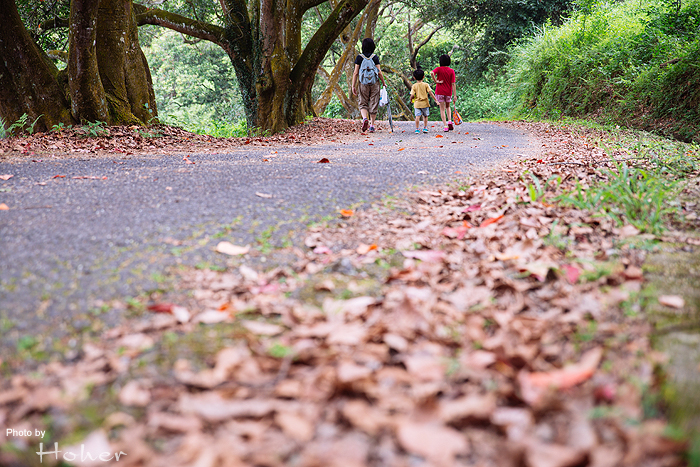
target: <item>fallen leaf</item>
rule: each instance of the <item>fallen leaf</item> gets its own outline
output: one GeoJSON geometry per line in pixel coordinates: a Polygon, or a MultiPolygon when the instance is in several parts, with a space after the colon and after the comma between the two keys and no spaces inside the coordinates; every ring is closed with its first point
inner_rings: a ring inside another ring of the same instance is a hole
{"type": "Polygon", "coordinates": [[[0,203],[0,211],[7,210],[11,209],[4,203],[0,203]]]}
{"type": "Polygon", "coordinates": [[[222,241],[217,244],[215,251],[224,254],[231,256],[246,255],[250,249],[249,245],[244,247],[235,245],[227,241],[222,241]]]}
{"type": "Polygon", "coordinates": [[[346,218],[351,217],[354,215],[354,210],[350,210],[342,209],[340,211],[341,216],[346,218]]]}
{"type": "Polygon", "coordinates": [[[599,364],[603,354],[603,349],[600,347],[596,347],[583,355],[578,363],[570,365],[561,369],[548,372],[540,372],[530,373],[526,371],[521,371],[518,375],[518,380],[523,398],[529,405],[537,405],[549,390],[567,389],[575,386],[587,380],[593,375],[599,364]]]}
{"type": "Polygon", "coordinates": [[[65,175],[54,175],[56,176],[51,177],[55,179],[56,178],[64,178],[67,176],[65,175]]]}
{"type": "Polygon", "coordinates": [[[323,158],[316,162],[319,163],[330,163],[330,160],[327,158],[323,158]]]}
{"type": "Polygon", "coordinates": [[[142,407],[147,406],[151,400],[151,395],[150,391],[146,389],[136,380],[132,380],[125,385],[119,393],[119,399],[120,403],[127,406],[142,407]]]}
{"type": "Polygon", "coordinates": [[[682,309],[685,305],[685,300],[681,296],[675,295],[661,295],[658,299],[660,304],[673,308],[678,309],[682,309]]]}
{"type": "Polygon", "coordinates": [[[475,205],[471,205],[461,211],[464,213],[477,211],[481,209],[481,204],[473,204],[475,205]]]}
{"type": "Polygon", "coordinates": [[[13,177],[15,175],[9,174],[2,174],[4,175],[0,175],[0,180],[2,180],[6,181],[13,177]]]}
{"type": "Polygon", "coordinates": [[[466,439],[463,435],[454,429],[433,423],[421,423],[408,421],[398,423],[397,436],[399,443],[406,451],[424,458],[434,465],[448,466],[453,465],[457,454],[468,454],[469,448],[466,439]]]}
{"type": "Polygon", "coordinates": [[[501,215],[494,218],[491,218],[484,221],[478,226],[481,227],[479,228],[488,226],[498,222],[499,221],[505,216],[503,215],[501,215]]]}
{"type": "Polygon", "coordinates": [[[207,324],[214,324],[229,321],[232,319],[231,315],[229,312],[214,310],[207,310],[195,316],[194,322],[198,323],[207,324]]]}
{"type": "Polygon", "coordinates": [[[418,259],[422,261],[433,263],[439,263],[444,259],[445,255],[444,251],[434,250],[410,250],[408,251],[402,251],[402,253],[405,257],[410,258],[418,259]]]}
{"type": "Polygon", "coordinates": [[[571,265],[565,265],[561,268],[564,270],[567,279],[569,283],[573,284],[577,283],[579,278],[581,274],[581,270],[577,266],[571,265]]]}
{"type": "Polygon", "coordinates": [[[437,136],[436,134],[436,138],[443,138],[443,135],[438,134],[437,136]]]}
{"type": "Polygon", "coordinates": [[[356,252],[360,255],[365,255],[371,251],[376,250],[377,250],[377,246],[376,244],[368,245],[364,244],[360,244],[357,249],[356,252]]]}
{"type": "Polygon", "coordinates": [[[162,303],[158,303],[147,306],[147,310],[157,313],[172,313],[172,310],[175,305],[171,303],[167,303],[161,302],[162,303]]]}
{"type": "Polygon", "coordinates": [[[256,335],[268,335],[273,336],[281,333],[285,330],[281,326],[269,323],[258,321],[249,320],[245,320],[240,323],[244,328],[256,335]]]}
{"type": "Polygon", "coordinates": [[[255,195],[259,197],[268,199],[273,197],[273,195],[259,192],[256,192],[255,195]]]}

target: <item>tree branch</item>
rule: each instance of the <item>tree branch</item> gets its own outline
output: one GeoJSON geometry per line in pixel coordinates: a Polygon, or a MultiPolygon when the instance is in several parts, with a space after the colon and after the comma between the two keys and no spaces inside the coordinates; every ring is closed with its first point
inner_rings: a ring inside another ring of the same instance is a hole
{"type": "Polygon", "coordinates": [[[193,37],[210,41],[228,50],[228,45],[224,40],[224,28],[214,25],[189,18],[173,13],[158,9],[148,9],[140,5],[134,4],[138,27],[147,24],[161,26],[181,33],[193,37]]]}
{"type": "Polygon", "coordinates": [[[416,63],[416,59],[419,51],[422,47],[428,43],[433,36],[437,32],[445,26],[438,26],[419,44],[416,46],[412,53],[411,62],[412,63],[416,63]]]}
{"type": "Polygon", "coordinates": [[[46,31],[59,28],[65,28],[69,27],[69,20],[66,18],[61,18],[57,17],[52,19],[42,22],[38,27],[40,31],[46,31]]]}
{"type": "Polygon", "coordinates": [[[316,32],[310,40],[292,71],[290,75],[291,81],[300,87],[300,89],[308,89],[312,83],[318,67],[332,44],[345,28],[362,10],[367,4],[369,0],[344,0],[338,5],[316,32]]]}
{"type": "Polygon", "coordinates": [[[408,91],[411,91],[412,85],[408,77],[401,72],[397,70],[390,65],[385,63],[381,65],[383,72],[395,74],[401,79],[405,86],[408,91]]]}

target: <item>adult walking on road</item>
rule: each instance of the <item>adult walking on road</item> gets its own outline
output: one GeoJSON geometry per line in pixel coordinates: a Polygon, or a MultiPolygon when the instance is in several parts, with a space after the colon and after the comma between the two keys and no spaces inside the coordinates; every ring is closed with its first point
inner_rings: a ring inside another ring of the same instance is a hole
{"type": "Polygon", "coordinates": [[[363,119],[362,126],[363,133],[369,128],[369,132],[375,132],[375,121],[380,99],[380,87],[379,82],[381,79],[382,85],[386,86],[384,77],[381,71],[379,57],[374,53],[376,46],[372,38],[365,38],[362,42],[362,53],[357,56],[355,62],[355,66],[352,81],[352,91],[354,95],[358,96],[358,80],[359,82],[359,107],[363,119]]]}

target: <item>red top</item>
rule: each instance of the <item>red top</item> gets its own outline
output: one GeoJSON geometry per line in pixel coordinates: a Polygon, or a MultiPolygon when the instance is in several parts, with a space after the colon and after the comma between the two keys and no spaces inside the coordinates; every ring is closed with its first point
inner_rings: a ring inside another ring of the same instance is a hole
{"type": "Polygon", "coordinates": [[[456,79],[455,71],[451,68],[446,66],[442,66],[434,69],[433,72],[435,75],[437,81],[442,81],[442,83],[437,83],[436,85],[435,94],[438,95],[451,96],[452,94],[453,83],[455,83],[456,79]]]}

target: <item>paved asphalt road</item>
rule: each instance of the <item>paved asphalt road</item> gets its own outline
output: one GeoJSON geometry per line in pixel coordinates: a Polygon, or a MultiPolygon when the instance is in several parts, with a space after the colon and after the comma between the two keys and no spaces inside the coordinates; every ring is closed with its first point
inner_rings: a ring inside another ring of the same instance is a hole
{"type": "MultiPolygon", "coordinates": [[[[413,122],[400,122],[395,133],[383,131],[354,142],[256,148],[245,148],[226,154],[190,156],[196,164],[187,164],[181,156],[109,156],[84,160],[47,158],[40,162],[0,162],[0,174],[13,174],[9,180],[0,182],[0,201],[11,208],[0,212],[0,331],[3,337],[0,348],[15,348],[22,336],[33,336],[40,340],[65,336],[90,324],[88,317],[98,312],[101,302],[132,297],[154,289],[167,280],[166,272],[171,265],[226,265],[227,258],[212,251],[219,240],[227,240],[240,245],[252,244],[271,232],[271,242],[280,244],[284,235],[302,232],[309,223],[335,213],[339,210],[399,193],[416,185],[456,181],[469,172],[523,152],[528,146],[528,138],[522,132],[488,124],[464,124],[444,135],[436,124],[428,134],[413,134],[413,122]],[[315,163],[324,157],[332,161],[328,164],[315,163]]],[[[118,322],[121,310],[105,310],[99,318],[110,324],[118,322]]]]}

